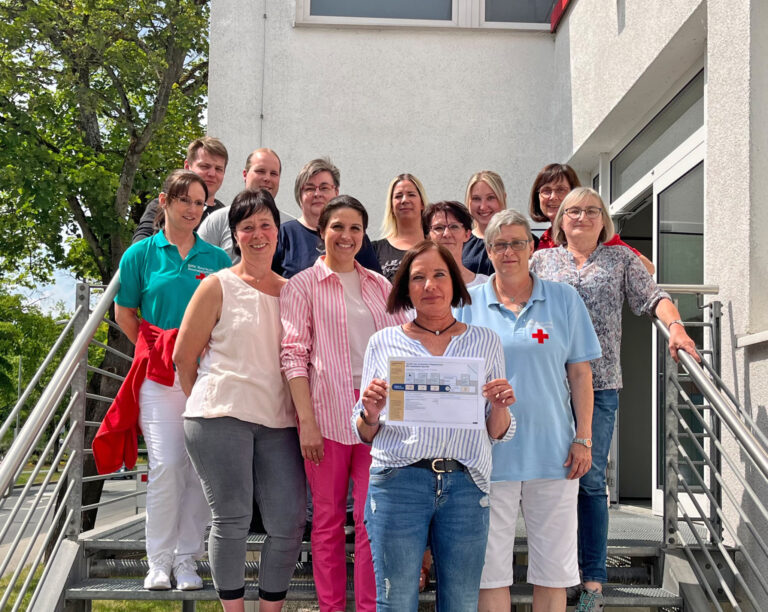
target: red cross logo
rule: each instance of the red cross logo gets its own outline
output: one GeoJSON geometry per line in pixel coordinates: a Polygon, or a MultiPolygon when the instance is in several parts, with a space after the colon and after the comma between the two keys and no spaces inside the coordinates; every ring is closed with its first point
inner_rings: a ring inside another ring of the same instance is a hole
{"type": "Polygon", "coordinates": [[[532,338],[537,339],[539,344],[543,344],[545,339],[549,339],[549,335],[544,332],[545,331],[539,328],[536,333],[532,334],[532,338]]]}
{"type": "Polygon", "coordinates": [[[204,279],[206,276],[207,275],[202,272],[195,276],[195,279],[200,280],[204,279]]]}

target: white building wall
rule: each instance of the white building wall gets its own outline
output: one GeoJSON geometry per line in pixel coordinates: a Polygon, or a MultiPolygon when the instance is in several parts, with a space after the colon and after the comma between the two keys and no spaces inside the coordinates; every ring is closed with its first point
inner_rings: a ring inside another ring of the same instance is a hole
{"type": "MultiPolygon", "coordinates": [[[[707,172],[705,222],[710,230],[706,237],[707,258],[706,280],[719,285],[724,306],[723,361],[724,380],[737,392],[746,412],[768,433],[768,342],[738,349],[737,337],[768,330],[768,265],[768,247],[764,237],[768,222],[768,207],[764,199],[768,189],[768,118],[764,115],[768,98],[768,80],[765,73],[766,44],[764,39],[768,21],[768,10],[763,0],[735,3],[724,0],[708,0],[707,172]]],[[[731,471],[726,470],[727,483],[734,488],[737,502],[727,507],[727,519],[739,525],[737,535],[757,559],[765,559],[757,551],[755,539],[739,516],[738,508],[747,513],[758,533],[768,533],[768,524],[758,516],[755,504],[731,471]]],[[[733,439],[725,439],[727,451],[740,463],[742,473],[764,504],[768,491],[733,439]]],[[[763,562],[760,568],[768,574],[768,563],[763,562]]],[[[753,592],[761,592],[752,582],[753,592]]]]}
{"type": "MultiPolygon", "coordinates": [[[[768,187],[768,76],[765,68],[768,46],[764,36],[768,28],[768,5],[761,0],[735,3],[724,0],[649,0],[642,2],[580,0],[574,2],[556,37],[557,68],[564,96],[570,97],[570,108],[560,112],[561,119],[571,115],[571,126],[557,132],[570,140],[560,143],[561,155],[584,174],[597,167],[599,153],[615,153],[628,142],[674,94],[684,78],[701,65],[706,68],[705,119],[706,144],[705,165],[705,258],[704,283],[718,285],[723,306],[722,363],[723,378],[764,432],[768,432],[768,343],[738,349],[736,337],[768,330],[768,249],[764,236],[768,221],[768,207],[764,202],[768,187]],[[617,7],[625,9],[623,26],[617,7]]],[[[768,530],[734,473],[725,468],[726,483],[735,491],[735,505],[725,497],[727,519],[737,526],[737,534],[748,548],[756,550],[754,539],[739,518],[737,508],[745,509],[760,533],[768,530]]],[[[724,442],[753,487],[760,482],[735,443],[726,436],[724,442]]],[[[758,487],[758,493],[765,501],[768,491],[758,487]]]]}
{"type": "MultiPolygon", "coordinates": [[[[723,376],[750,414],[768,432],[768,344],[737,348],[736,337],[768,330],[768,250],[764,236],[768,223],[768,73],[763,62],[768,55],[768,4],[762,0],[643,0],[573,0],[556,36],[538,33],[410,29],[373,29],[293,26],[295,2],[212,0],[209,133],[223,138],[233,158],[221,196],[228,201],[242,185],[239,171],[247,153],[257,146],[271,146],[283,157],[284,173],[278,203],[284,211],[298,213],[292,194],[294,177],[303,163],[318,155],[330,155],[342,172],[342,191],[359,197],[372,213],[372,235],[376,237],[388,181],[398,172],[411,171],[424,181],[430,199],[462,198],[467,179],[476,170],[490,168],[503,174],[511,205],[524,211],[530,184],[537,170],[550,160],[570,161],[586,181],[601,155],[614,153],[631,139],[674,94],[686,77],[702,67],[707,70],[705,116],[705,283],[718,284],[724,308],[723,376]]],[[[727,480],[735,489],[739,503],[729,507],[728,518],[737,521],[736,505],[753,515],[753,506],[731,473],[727,480]]],[[[738,532],[749,546],[752,542],[742,523],[738,532]]],[[[741,453],[729,441],[729,449],[740,462],[741,453]]]]}
{"type": "Polygon", "coordinates": [[[258,0],[214,0],[212,4],[211,63],[209,86],[208,134],[223,138],[232,160],[221,194],[225,202],[242,187],[241,169],[247,153],[260,145],[275,149],[285,164],[278,201],[280,209],[297,215],[299,209],[293,197],[293,181],[302,164],[316,156],[329,155],[341,171],[341,191],[358,197],[371,212],[371,236],[377,237],[388,183],[397,173],[412,172],[424,182],[429,199],[462,199],[470,174],[482,169],[495,169],[504,178],[511,205],[525,211],[530,185],[537,171],[552,158],[557,129],[552,117],[555,102],[554,39],[550,33],[399,28],[376,29],[293,26],[295,3],[258,0]]]}
{"type": "Polygon", "coordinates": [[[571,126],[558,132],[569,139],[560,143],[559,154],[562,159],[570,159],[576,169],[582,172],[596,170],[598,155],[613,151],[624,144],[645,125],[659,107],[670,99],[672,87],[704,57],[706,40],[706,13],[704,0],[649,0],[642,2],[607,2],[603,0],[577,0],[560,25],[556,39],[557,72],[570,106],[571,126]],[[625,9],[622,19],[618,10],[620,4],[625,9]]]}

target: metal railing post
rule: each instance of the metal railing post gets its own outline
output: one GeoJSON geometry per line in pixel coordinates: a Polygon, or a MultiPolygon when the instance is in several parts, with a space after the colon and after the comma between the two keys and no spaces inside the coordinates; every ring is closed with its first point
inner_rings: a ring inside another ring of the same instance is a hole
{"type": "MultiPolygon", "coordinates": [[[[66,535],[68,539],[77,541],[82,527],[82,483],[84,460],[84,451],[86,408],[86,396],[88,353],[86,349],[82,355],[72,381],[71,388],[72,395],[76,397],[71,414],[71,427],[73,431],[70,450],[74,458],[71,475],[73,483],[68,504],[72,512],[70,521],[66,528],[66,535]]],[[[84,283],[78,283],[76,289],[76,303],[75,338],[82,331],[89,317],[90,297],[90,286],[84,283]]]]}
{"type": "Polygon", "coordinates": [[[671,381],[677,378],[677,365],[672,358],[668,350],[663,349],[664,357],[665,374],[663,379],[664,389],[664,399],[665,431],[664,442],[665,446],[664,467],[664,529],[663,548],[679,546],[678,525],[678,478],[677,473],[678,456],[677,441],[678,421],[675,412],[670,407],[678,402],[677,387],[671,381]]]}
{"type": "MultiPolygon", "coordinates": [[[[720,301],[715,300],[710,303],[710,308],[712,339],[712,366],[719,377],[722,373],[721,369],[722,339],[721,333],[722,305],[720,301]]],[[[712,477],[710,485],[712,493],[716,501],[716,505],[709,503],[709,518],[717,533],[718,538],[722,539],[724,530],[722,519],[718,509],[722,507],[722,489],[719,479],[712,477]]],[[[722,467],[721,454],[716,444],[710,444],[710,456],[715,467],[716,473],[721,473],[722,467]]],[[[717,442],[722,439],[721,419],[715,416],[714,410],[710,410],[710,420],[717,442]]]]}

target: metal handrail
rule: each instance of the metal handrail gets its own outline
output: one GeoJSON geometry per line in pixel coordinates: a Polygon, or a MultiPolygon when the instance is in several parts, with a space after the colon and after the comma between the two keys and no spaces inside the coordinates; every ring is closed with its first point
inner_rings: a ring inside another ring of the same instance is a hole
{"type": "Polygon", "coordinates": [[[72,317],[67,323],[42,363],[19,398],[16,404],[4,422],[0,426],[0,441],[9,430],[19,412],[29,398],[29,397],[40,381],[45,372],[52,362],[65,340],[69,332],[75,323],[75,319],[80,307],[79,306],[72,317]]]}
{"type": "MultiPolygon", "coordinates": [[[[678,356],[687,373],[705,396],[717,413],[718,417],[722,419],[730,428],[741,446],[745,450],[766,479],[768,479],[768,449],[764,449],[753,434],[742,422],[739,416],[743,411],[735,407],[730,406],[719,390],[705,374],[702,368],[691,355],[683,351],[679,351],[678,356]]],[[[665,339],[669,340],[669,329],[659,320],[654,318],[654,323],[665,339]]]]}
{"type": "Polygon", "coordinates": [[[717,295],[719,292],[719,285],[700,285],[678,284],[663,284],[661,283],[657,286],[662,290],[668,293],[673,294],[702,295],[717,295]]]}
{"type": "Polygon", "coordinates": [[[56,400],[64,393],[79,365],[80,359],[86,352],[90,342],[103,320],[104,315],[108,310],[119,288],[119,272],[113,278],[87,322],[73,342],[34,408],[30,413],[25,424],[12,444],[0,466],[0,491],[6,490],[13,482],[16,473],[22,465],[38,434],[45,426],[58,404],[56,400]]]}
{"type": "MultiPolygon", "coordinates": [[[[682,549],[712,609],[723,611],[719,597],[726,597],[731,610],[742,610],[742,599],[757,609],[768,593],[768,574],[764,569],[768,553],[768,546],[752,522],[768,520],[768,510],[743,472],[744,465],[752,467],[750,481],[756,477],[765,485],[768,481],[768,439],[719,376],[719,356],[712,365],[703,359],[700,365],[690,354],[678,351],[682,372],[666,353],[666,375],[663,380],[666,412],[665,468],[664,547],[682,549]],[[753,502],[753,510],[748,514],[724,477],[720,461],[728,465],[742,491],[753,502]],[[741,455],[738,463],[721,442],[721,425],[726,425],[741,455]],[[742,559],[739,564],[733,557],[734,551],[726,547],[723,536],[725,530],[742,559]],[[686,524],[696,543],[688,544],[678,526],[678,520],[686,524]],[[723,509],[723,494],[736,509],[736,521],[723,509]],[[693,384],[704,399],[694,402],[688,386],[693,384]],[[743,526],[752,537],[750,544],[738,534],[743,526]],[[693,511],[680,501],[681,494],[686,495],[693,511]],[[702,505],[695,494],[702,494],[707,503],[702,505]],[[749,571],[749,580],[742,573],[749,571]]],[[[712,320],[699,325],[710,329],[715,347],[710,354],[718,356],[717,343],[720,332],[719,320],[721,305],[717,300],[704,305],[702,298],[706,286],[696,287],[697,291],[684,291],[678,286],[665,286],[670,293],[693,293],[698,295],[698,307],[710,309],[712,320]]],[[[669,329],[656,319],[655,324],[662,338],[669,340],[669,329]]]]}

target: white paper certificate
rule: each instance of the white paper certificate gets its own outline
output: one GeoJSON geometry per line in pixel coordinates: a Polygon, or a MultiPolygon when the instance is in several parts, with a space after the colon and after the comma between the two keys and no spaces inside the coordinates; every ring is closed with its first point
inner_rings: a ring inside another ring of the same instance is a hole
{"type": "Polygon", "coordinates": [[[482,387],[485,382],[485,360],[480,358],[421,357],[389,357],[389,389],[385,418],[390,424],[405,426],[425,426],[480,429],[485,427],[485,400],[482,396],[482,387]]]}

